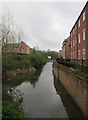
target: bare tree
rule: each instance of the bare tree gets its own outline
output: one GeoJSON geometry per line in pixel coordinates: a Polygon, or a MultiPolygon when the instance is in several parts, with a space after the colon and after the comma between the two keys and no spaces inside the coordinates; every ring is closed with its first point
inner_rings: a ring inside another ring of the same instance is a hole
{"type": "Polygon", "coordinates": [[[13,43],[13,40],[15,43],[15,38],[13,30],[13,26],[14,26],[13,22],[9,15],[8,13],[8,15],[4,16],[6,15],[2,15],[2,17],[0,25],[1,41],[2,41],[2,53],[4,54],[5,53],[7,49],[6,48],[8,44],[9,43],[13,43]],[[5,50],[4,48],[5,46],[5,50]]]}
{"type": "Polygon", "coordinates": [[[17,32],[18,30],[17,34],[18,38],[18,43],[20,43],[20,40],[21,42],[24,37],[24,32],[23,32],[21,27],[17,27],[17,32]]]}
{"type": "Polygon", "coordinates": [[[24,34],[23,36],[23,32],[21,28],[20,27],[16,27],[14,24],[13,19],[9,14],[9,13],[5,15],[2,15],[2,17],[0,25],[1,40],[2,42],[2,52],[3,54],[7,52],[8,46],[8,44],[11,44],[12,50],[10,47],[9,49],[9,53],[14,52],[12,53],[16,52],[15,49],[16,51],[15,47],[18,47],[14,45],[17,43],[18,44],[23,38],[24,34]]]}

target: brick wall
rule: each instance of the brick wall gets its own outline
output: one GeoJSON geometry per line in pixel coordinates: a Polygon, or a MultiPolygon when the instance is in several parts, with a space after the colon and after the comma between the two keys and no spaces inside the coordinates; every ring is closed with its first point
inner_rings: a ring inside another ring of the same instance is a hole
{"type": "Polygon", "coordinates": [[[84,65],[87,66],[88,66],[88,2],[87,2],[81,13],[73,27],[70,33],[71,38],[70,43],[71,43],[70,52],[71,50],[70,55],[70,59],[77,59],[77,63],[80,64],[81,64],[81,60],[83,59],[83,50],[85,50],[85,60],[87,61],[84,61],[84,65]],[[85,31],[85,40],[83,40],[83,31],[85,31]],[[83,22],[83,15],[85,12],[85,19],[83,22]],[[78,40],[79,37],[80,35],[80,44],[79,42],[79,38],[78,40]],[[79,51],[80,53],[80,60],[79,57],[79,51]],[[79,24],[79,20],[80,22],[80,27],[79,24]]]}
{"type": "Polygon", "coordinates": [[[65,66],[57,64],[58,63],[54,62],[54,70],[55,68],[54,72],[54,76],[55,75],[59,76],[59,77],[58,81],[59,79],[63,85],[71,96],[75,102],[84,114],[86,116],[88,116],[88,85],[87,80],[84,74],[83,76],[83,73],[80,73],[69,68],[65,66]],[[58,75],[57,74],[58,72],[58,75]]]}
{"type": "Polygon", "coordinates": [[[20,43],[20,51],[19,52],[23,54],[30,54],[31,53],[30,49],[31,48],[22,41],[20,43]]]}
{"type": "Polygon", "coordinates": [[[12,53],[17,53],[26,54],[30,54],[31,52],[30,48],[25,42],[21,41],[19,44],[15,43],[13,44],[9,43],[11,44],[6,44],[3,48],[3,53],[9,53],[7,54],[12,53]]]}
{"type": "Polygon", "coordinates": [[[65,59],[69,59],[69,51],[70,53],[69,49],[70,41],[70,35],[67,39],[67,42],[65,48],[65,56],[66,54],[65,59]]]}

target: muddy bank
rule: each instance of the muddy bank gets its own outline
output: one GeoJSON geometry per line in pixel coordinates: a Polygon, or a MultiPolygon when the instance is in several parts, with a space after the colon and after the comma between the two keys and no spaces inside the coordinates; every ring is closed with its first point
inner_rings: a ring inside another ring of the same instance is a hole
{"type": "Polygon", "coordinates": [[[33,67],[31,67],[26,69],[22,69],[12,70],[6,71],[6,73],[8,76],[8,77],[12,76],[15,77],[19,75],[20,74],[28,74],[26,73],[32,74],[36,72],[36,69],[33,67]]]}

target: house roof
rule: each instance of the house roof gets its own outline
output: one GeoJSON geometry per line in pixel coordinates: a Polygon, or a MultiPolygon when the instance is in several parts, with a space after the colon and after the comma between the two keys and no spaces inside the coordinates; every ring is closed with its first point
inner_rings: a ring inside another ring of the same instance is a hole
{"type": "Polygon", "coordinates": [[[28,47],[29,47],[25,42],[21,41],[20,44],[22,42],[28,47]]]}

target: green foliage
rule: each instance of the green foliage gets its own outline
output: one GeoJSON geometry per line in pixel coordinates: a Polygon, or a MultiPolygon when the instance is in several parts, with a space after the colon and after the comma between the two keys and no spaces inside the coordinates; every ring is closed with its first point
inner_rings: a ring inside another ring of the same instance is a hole
{"type": "Polygon", "coordinates": [[[47,56],[51,56],[51,58],[58,58],[59,54],[58,52],[54,51],[47,50],[49,51],[46,52],[47,56]]]}
{"type": "Polygon", "coordinates": [[[3,71],[5,72],[7,70],[15,70],[19,68],[22,69],[27,67],[25,63],[24,63],[21,55],[14,54],[10,54],[10,55],[3,56],[2,59],[2,63],[3,71]]]}
{"type": "MultiPolygon", "coordinates": [[[[21,119],[23,118],[23,114],[22,111],[18,110],[20,109],[18,108],[16,103],[12,102],[11,98],[8,96],[7,91],[9,88],[10,87],[18,84],[24,81],[23,80],[21,77],[21,79],[17,78],[16,81],[13,77],[13,80],[9,80],[11,79],[7,77],[9,76],[6,74],[7,69],[8,70],[24,69],[27,68],[31,66],[35,67],[36,69],[40,69],[48,60],[47,56],[44,52],[38,51],[38,52],[34,50],[33,51],[30,55],[24,55],[14,54],[4,55],[2,56],[2,60],[3,74],[4,72],[3,77],[3,93],[2,97],[4,101],[3,100],[2,108],[3,106],[2,110],[3,112],[2,114],[3,120],[8,119],[20,118],[21,119]]],[[[31,85],[32,83],[34,87],[35,85],[35,80],[37,79],[34,79],[33,82],[31,80],[31,85]]]]}
{"type": "Polygon", "coordinates": [[[16,104],[10,102],[4,101],[2,103],[2,119],[5,120],[9,119],[7,120],[16,118],[17,120],[17,118],[22,120],[24,117],[22,111],[21,111],[17,108],[16,104]]]}
{"type": "Polygon", "coordinates": [[[2,62],[3,72],[7,71],[8,70],[24,69],[29,67],[32,66],[36,68],[37,69],[42,67],[48,60],[47,56],[42,52],[40,51],[38,52],[34,51],[29,55],[24,55],[14,54],[4,55],[2,58],[2,62]]]}
{"type": "Polygon", "coordinates": [[[58,60],[57,58],[57,62],[60,64],[62,64],[68,67],[72,67],[73,68],[81,71],[85,73],[88,73],[88,67],[84,66],[71,62],[70,61],[69,59],[65,60],[64,59],[60,59],[58,60]]]}
{"type": "Polygon", "coordinates": [[[34,67],[37,69],[41,68],[48,60],[47,56],[42,52],[40,51],[38,52],[33,52],[28,58],[28,59],[31,63],[33,66],[34,67]]]}

